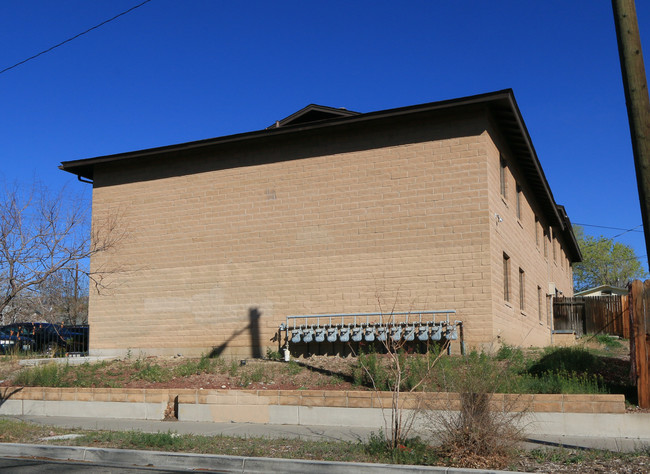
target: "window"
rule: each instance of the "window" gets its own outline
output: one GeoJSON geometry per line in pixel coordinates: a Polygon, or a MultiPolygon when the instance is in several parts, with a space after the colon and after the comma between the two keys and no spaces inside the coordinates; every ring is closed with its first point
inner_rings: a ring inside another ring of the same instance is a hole
{"type": "Polygon", "coordinates": [[[521,188],[518,184],[516,187],[516,215],[517,219],[521,220],[521,203],[522,193],[521,188]]]}
{"type": "Polygon", "coordinates": [[[542,294],[542,290],[540,286],[537,286],[537,290],[538,308],[538,316],[540,324],[544,323],[543,322],[543,315],[542,311],[543,307],[542,300],[543,296],[542,294]]]}
{"type": "Polygon", "coordinates": [[[556,246],[557,248],[557,242],[555,237],[555,233],[553,233],[552,242],[552,248],[553,258],[554,262],[557,262],[557,251],[556,246]]]}
{"type": "Polygon", "coordinates": [[[521,311],[525,311],[525,273],[523,269],[519,268],[519,306],[521,311]]]}
{"type": "Polygon", "coordinates": [[[535,242],[538,248],[539,246],[539,229],[540,223],[539,225],[539,220],[536,216],[535,218],[535,242]]]}
{"type": "Polygon", "coordinates": [[[544,251],[544,257],[548,257],[548,242],[549,238],[548,229],[547,231],[545,228],[543,237],[544,237],[543,247],[544,251]]]}
{"type": "Polygon", "coordinates": [[[510,270],[510,257],[505,253],[503,253],[503,267],[504,289],[504,300],[508,302],[510,301],[510,280],[509,276],[510,270]]]}
{"type": "Polygon", "coordinates": [[[500,192],[503,198],[507,198],[507,188],[506,177],[507,165],[504,159],[501,156],[500,161],[500,192]]]}

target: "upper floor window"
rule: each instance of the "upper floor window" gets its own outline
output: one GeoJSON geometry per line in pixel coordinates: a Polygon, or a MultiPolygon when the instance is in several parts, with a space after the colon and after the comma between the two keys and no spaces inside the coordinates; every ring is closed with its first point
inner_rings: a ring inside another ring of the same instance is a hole
{"type": "Polygon", "coordinates": [[[522,196],[522,192],[521,188],[518,184],[516,187],[516,215],[517,219],[521,220],[521,216],[522,196]]]}
{"type": "Polygon", "coordinates": [[[503,253],[503,267],[504,289],[504,300],[508,302],[510,301],[510,257],[505,253],[503,253]]]}
{"type": "Polygon", "coordinates": [[[507,173],[507,165],[502,156],[500,159],[500,191],[501,195],[505,198],[507,198],[507,179],[506,181],[507,173]]]}
{"type": "Polygon", "coordinates": [[[543,246],[544,253],[544,257],[548,257],[548,248],[549,234],[548,230],[545,229],[544,231],[543,246]]]}
{"type": "Polygon", "coordinates": [[[539,220],[536,216],[535,218],[535,230],[534,228],[535,234],[535,242],[538,248],[540,243],[539,239],[540,239],[539,233],[539,229],[540,225],[539,220]]]}
{"type": "Polygon", "coordinates": [[[553,259],[556,263],[557,259],[557,241],[555,237],[555,233],[553,233],[552,242],[552,247],[553,259]]]}
{"type": "Polygon", "coordinates": [[[525,273],[523,269],[519,267],[519,306],[521,311],[525,311],[525,273]]]}

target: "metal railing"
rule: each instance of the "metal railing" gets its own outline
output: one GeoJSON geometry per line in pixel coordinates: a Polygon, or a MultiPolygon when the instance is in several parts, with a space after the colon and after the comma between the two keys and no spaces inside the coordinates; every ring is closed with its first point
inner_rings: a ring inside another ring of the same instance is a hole
{"type": "Polygon", "coordinates": [[[0,354],[8,354],[41,356],[45,355],[51,357],[83,356],[88,354],[89,326],[85,325],[65,326],[67,325],[38,322],[27,322],[25,323],[14,323],[0,327],[0,354]]]}

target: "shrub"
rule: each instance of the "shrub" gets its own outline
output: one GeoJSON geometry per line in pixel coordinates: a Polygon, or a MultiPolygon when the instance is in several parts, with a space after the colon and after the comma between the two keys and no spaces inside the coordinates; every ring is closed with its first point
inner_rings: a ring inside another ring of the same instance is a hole
{"type": "Polygon", "coordinates": [[[210,373],[214,371],[215,367],[219,365],[220,359],[214,359],[204,355],[198,360],[191,359],[176,367],[173,374],[179,377],[185,377],[202,373],[210,373]]]}
{"type": "Polygon", "coordinates": [[[457,364],[444,367],[443,378],[446,390],[459,393],[460,410],[453,410],[452,406],[441,412],[432,412],[431,418],[432,435],[439,445],[438,453],[453,465],[463,467],[498,468],[507,465],[514,453],[516,447],[523,437],[520,422],[526,411],[514,411],[515,398],[511,398],[500,408],[494,407],[492,400],[495,393],[506,391],[503,387],[510,384],[508,364],[502,364],[504,352],[500,361],[484,353],[472,352],[457,364]]]}
{"type": "Polygon", "coordinates": [[[295,361],[291,360],[287,363],[286,368],[288,375],[293,376],[294,376],[301,372],[303,368],[297,363],[295,361]]]}
{"type": "Polygon", "coordinates": [[[63,366],[55,363],[49,363],[47,364],[33,367],[24,370],[18,373],[14,381],[15,385],[30,386],[59,387],[66,386],[65,377],[69,371],[69,367],[67,364],[63,366]]]}
{"type": "Polygon", "coordinates": [[[623,347],[623,344],[618,340],[609,335],[603,334],[599,334],[594,337],[599,343],[605,346],[610,349],[613,349],[623,347]]]}
{"type": "Polygon", "coordinates": [[[164,368],[157,364],[152,364],[148,361],[143,362],[139,360],[134,364],[135,372],[132,377],[134,379],[144,380],[148,382],[166,382],[172,378],[172,374],[170,370],[164,368]]]}
{"type": "Polygon", "coordinates": [[[373,352],[367,354],[361,353],[358,355],[356,363],[353,369],[353,377],[355,385],[361,385],[374,388],[379,391],[390,390],[389,375],[384,367],[378,354],[373,352]]]}
{"type": "Polygon", "coordinates": [[[386,442],[386,436],[382,430],[378,433],[371,433],[369,438],[365,445],[365,451],[370,455],[380,460],[387,460],[392,463],[397,464],[424,465],[432,465],[438,462],[439,458],[429,446],[418,437],[407,439],[401,444],[394,448],[390,447],[386,442]]]}
{"type": "Polygon", "coordinates": [[[283,357],[280,351],[275,351],[268,348],[266,352],[266,358],[270,360],[279,361],[283,359],[283,357]]]}

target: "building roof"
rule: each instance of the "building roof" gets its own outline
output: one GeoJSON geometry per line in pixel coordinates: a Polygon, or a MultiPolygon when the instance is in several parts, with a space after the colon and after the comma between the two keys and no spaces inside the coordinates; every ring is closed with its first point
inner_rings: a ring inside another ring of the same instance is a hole
{"type": "Polygon", "coordinates": [[[527,129],[511,89],[505,90],[455,99],[365,113],[356,112],[312,104],[262,130],[225,136],[130,152],[62,162],[59,168],[76,175],[81,179],[93,180],[95,166],[100,164],[130,162],[148,158],[170,156],[180,153],[213,149],[228,144],[262,141],[283,136],[289,139],[298,135],[314,131],[324,131],[350,127],[360,124],[369,125],[405,117],[457,112],[478,107],[488,111],[506,140],[526,179],[533,189],[550,224],[559,228],[567,244],[571,260],[577,262],[583,259],[564,208],[556,203],[541,166],[527,129]]]}
{"type": "Polygon", "coordinates": [[[616,295],[624,295],[628,294],[628,290],[624,288],[621,288],[609,285],[602,285],[595,287],[591,288],[578,292],[574,293],[574,297],[583,296],[587,296],[596,293],[604,293],[616,295]]]}
{"type": "Polygon", "coordinates": [[[334,108],[315,104],[311,104],[281,120],[277,121],[271,126],[267,127],[267,129],[278,128],[282,126],[313,122],[334,118],[345,117],[361,114],[358,112],[349,111],[344,108],[334,108]]]}

